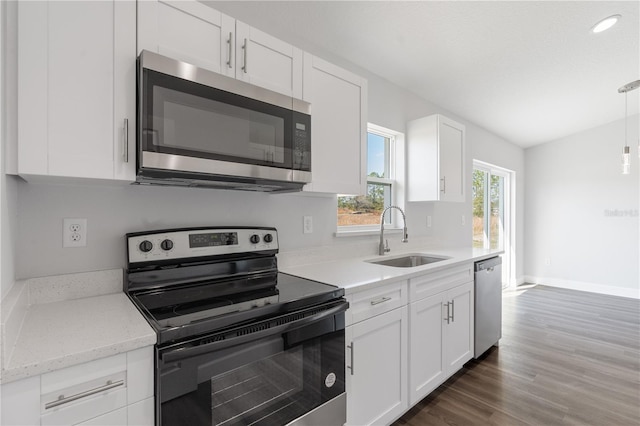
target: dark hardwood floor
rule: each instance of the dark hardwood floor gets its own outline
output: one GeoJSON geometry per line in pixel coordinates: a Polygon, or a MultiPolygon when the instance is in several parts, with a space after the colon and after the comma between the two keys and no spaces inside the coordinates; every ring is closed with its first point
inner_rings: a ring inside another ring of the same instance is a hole
{"type": "Polygon", "coordinates": [[[590,425],[599,426],[622,425],[640,425],[640,300],[622,298],[542,286],[537,286],[524,290],[505,292],[503,296],[503,337],[498,348],[491,348],[483,359],[470,361],[465,367],[403,416],[393,425],[590,425]]]}

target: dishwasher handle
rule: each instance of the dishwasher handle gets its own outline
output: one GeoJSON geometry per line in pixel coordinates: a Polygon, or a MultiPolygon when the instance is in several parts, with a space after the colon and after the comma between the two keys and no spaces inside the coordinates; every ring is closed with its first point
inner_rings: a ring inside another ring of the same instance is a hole
{"type": "Polygon", "coordinates": [[[497,266],[501,265],[502,261],[501,257],[497,256],[492,258],[481,261],[475,263],[475,272],[480,272],[485,270],[490,271],[491,271],[497,266]]]}

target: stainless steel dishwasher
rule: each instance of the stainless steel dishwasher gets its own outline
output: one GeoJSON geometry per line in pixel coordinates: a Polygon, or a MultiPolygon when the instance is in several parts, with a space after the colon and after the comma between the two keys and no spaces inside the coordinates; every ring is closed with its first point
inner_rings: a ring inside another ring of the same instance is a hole
{"type": "Polygon", "coordinates": [[[497,344],[501,336],[502,304],[502,285],[501,278],[502,274],[501,267],[502,262],[500,257],[495,257],[481,261],[475,263],[475,343],[474,358],[478,358],[492,346],[497,344]]]}

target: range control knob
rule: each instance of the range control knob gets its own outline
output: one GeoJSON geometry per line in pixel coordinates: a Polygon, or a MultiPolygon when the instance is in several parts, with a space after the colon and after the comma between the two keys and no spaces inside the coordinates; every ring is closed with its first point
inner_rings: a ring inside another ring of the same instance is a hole
{"type": "Polygon", "coordinates": [[[142,252],[146,253],[150,252],[153,248],[153,244],[149,241],[148,240],[144,240],[139,244],[139,248],[142,252]]]}
{"type": "Polygon", "coordinates": [[[265,234],[263,238],[266,243],[271,243],[273,241],[273,237],[272,234],[268,233],[266,234],[265,234]]]}
{"type": "Polygon", "coordinates": [[[250,242],[253,244],[258,244],[260,241],[260,236],[256,234],[252,234],[250,238],[250,242]]]}
{"type": "Polygon", "coordinates": [[[171,250],[174,246],[174,245],[173,241],[169,239],[166,239],[161,242],[160,247],[163,249],[161,250],[167,251],[171,250]]]}

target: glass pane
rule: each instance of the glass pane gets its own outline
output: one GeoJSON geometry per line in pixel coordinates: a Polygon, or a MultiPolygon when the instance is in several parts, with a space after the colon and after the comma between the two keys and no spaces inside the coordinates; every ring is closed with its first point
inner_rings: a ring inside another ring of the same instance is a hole
{"type": "Polygon", "coordinates": [[[473,247],[478,248],[484,248],[485,224],[484,216],[485,204],[485,182],[487,178],[487,173],[483,171],[474,169],[473,174],[472,194],[473,204],[473,247]]]}
{"type": "MultiPolygon", "coordinates": [[[[380,225],[380,215],[385,207],[391,205],[391,184],[368,183],[367,196],[350,196],[338,197],[338,226],[376,225],[380,225]]],[[[388,212],[385,216],[385,223],[389,225],[391,216],[388,212]]]]}
{"type": "Polygon", "coordinates": [[[491,177],[491,184],[490,195],[491,201],[490,224],[490,248],[493,249],[503,248],[504,220],[504,177],[493,175],[491,177]]]}
{"type": "Polygon", "coordinates": [[[154,144],[167,147],[263,161],[280,164],[284,163],[284,119],[278,116],[268,114],[162,87],[154,86],[154,111],[162,111],[162,115],[153,116],[153,130],[158,136],[152,140],[154,144]]]}
{"type": "Polygon", "coordinates": [[[387,156],[388,150],[388,138],[372,133],[368,133],[368,150],[367,171],[367,175],[372,177],[389,178],[388,173],[388,160],[387,156]]]}

